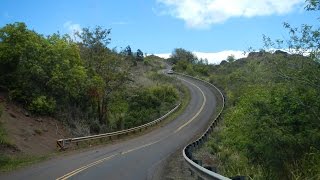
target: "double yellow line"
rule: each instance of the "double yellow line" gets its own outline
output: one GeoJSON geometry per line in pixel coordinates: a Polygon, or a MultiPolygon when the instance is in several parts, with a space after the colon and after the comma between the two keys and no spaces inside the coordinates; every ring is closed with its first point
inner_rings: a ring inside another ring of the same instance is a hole
{"type": "MultiPolygon", "coordinates": [[[[144,145],[122,152],[118,154],[114,154],[104,158],[96,161],[84,166],[79,168],[64,175],[56,179],[57,180],[65,180],[85,170],[101,163],[105,161],[107,161],[118,155],[122,155],[141,149],[150,146],[159,142],[171,135],[169,135],[164,138],[161,139],[144,145]]],[[[182,125],[176,130],[173,132],[176,133],[178,132],[193,121],[202,111],[204,107],[206,102],[206,98],[203,91],[196,85],[195,84],[181,78],[178,78],[196,87],[201,93],[204,99],[202,104],[199,110],[192,118],[182,125]]]]}
{"type": "Polygon", "coordinates": [[[56,179],[57,180],[65,180],[81,172],[82,171],[83,171],[98,164],[108,160],[112,158],[118,154],[114,154],[114,155],[109,156],[105,158],[99,160],[84,166],[73,171],[68,173],[63,176],[56,179]]]}
{"type": "Polygon", "coordinates": [[[189,120],[184,124],[181,126],[176,130],[175,131],[174,133],[177,133],[178,132],[183,128],[192,122],[202,111],[204,107],[206,102],[206,98],[203,91],[196,85],[195,84],[181,78],[177,78],[184,81],[196,87],[202,94],[203,98],[203,102],[198,112],[189,120]]]}

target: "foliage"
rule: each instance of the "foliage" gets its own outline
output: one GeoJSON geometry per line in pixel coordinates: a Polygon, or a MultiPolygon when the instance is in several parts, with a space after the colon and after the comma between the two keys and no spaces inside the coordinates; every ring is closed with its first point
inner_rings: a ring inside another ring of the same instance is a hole
{"type": "Polygon", "coordinates": [[[223,129],[218,135],[219,140],[218,147],[214,147],[213,150],[224,164],[221,170],[231,176],[238,174],[241,172],[251,177],[273,179],[293,179],[298,177],[304,179],[315,178],[319,178],[319,155],[319,147],[320,135],[317,131],[319,128],[319,116],[320,102],[317,97],[320,95],[319,85],[320,64],[302,56],[297,55],[279,54],[265,54],[259,57],[253,56],[230,63],[214,67],[212,69],[210,81],[216,83],[223,88],[227,95],[227,110],[224,115],[225,125],[223,129]],[[305,164],[306,158],[312,159],[311,164],[305,164]],[[239,165],[239,161],[244,163],[239,165]]]}
{"type": "Polygon", "coordinates": [[[40,96],[34,99],[33,100],[28,108],[31,111],[35,113],[43,115],[48,114],[52,114],[55,110],[56,106],[56,102],[52,98],[48,98],[45,96],[40,96]]]}
{"type": "Polygon", "coordinates": [[[230,55],[227,57],[227,61],[230,63],[235,61],[235,56],[234,55],[230,55]]]}
{"type": "Polygon", "coordinates": [[[198,58],[191,52],[181,48],[178,48],[174,49],[170,57],[169,61],[174,64],[175,64],[180,61],[185,61],[189,63],[196,63],[198,60],[198,58]]]}
{"type": "Polygon", "coordinates": [[[136,53],[136,61],[143,61],[144,56],[142,51],[139,49],[138,49],[136,53]]]}
{"type": "Polygon", "coordinates": [[[133,91],[130,95],[125,91],[113,98],[111,103],[113,108],[110,110],[112,115],[114,119],[118,119],[114,123],[114,128],[123,129],[134,127],[146,123],[159,117],[165,113],[172,108],[176,103],[178,99],[178,93],[175,87],[171,85],[167,84],[161,84],[163,85],[158,85],[133,91]]]}
{"type": "MultiPolygon", "coordinates": [[[[263,51],[250,53],[247,59],[239,60],[230,64],[224,64],[217,68],[211,77],[212,81],[221,85],[228,94],[228,109],[225,115],[225,128],[220,134],[220,149],[216,151],[218,155],[231,150],[230,156],[237,154],[241,157],[254,165],[259,167],[264,179],[320,179],[320,150],[320,135],[318,131],[319,127],[320,102],[317,98],[320,94],[320,84],[319,43],[319,28],[304,24],[300,28],[294,27],[287,23],[283,24],[289,33],[289,40],[284,41],[280,39],[275,41],[264,35],[263,40],[267,49],[274,48],[283,48],[284,42],[292,53],[297,53],[292,55],[279,50],[275,51],[273,55],[269,52],[263,51]],[[309,58],[303,57],[307,53],[309,58]]],[[[232,158],[222,159],[225,165],[222,169],[227,173],[233,174],[252,166],[248,165],[241,167],[236,165],[233,167],[228,161],[232,162],[232,158]]],[[[306,9],[310,11],[319,11],[319,1],[307,0],[306,9]]]]}
{"type": "Polygon", "coordinates": [[[45,95],[52,97],[61,103],[63,103],[71,99],[77,98],[81,93],[81,87],[83,87],[85,82],[86,74],[85,70],[80,59],[79,52],[77,46],[71,42],[68,36],[62,36],[55,34],[46,38],[34,32],[27,29],[23,23],[17,23],[13,24],[10,24],[1,29],[2,40],[0,47],[0,60],[2,69],[10,69],[0,76],[0,83],[5,86],[10,90],[10,95],[11,99],[21,102],[27,107],[33,102],[39,101],[38,97],[45,95]]]}
{"type": "Polygon", "coordinates": [[[319,120],[317,116],[314,112],[320,107],[320,101],[311,100],[320,95],[313,90],[300,87],[297,89],[292,89],[288,91],[289,87],[284,84],[277,84],[272,87],[262,86],[251,86],[247,88],[236,104],[225,117],[225,122],[227,125],[222,134],[225,144],[248,157],[251,162],[261,165],[269,176],[279,171],[274,177],[282,177],[290,174],[290,169],[286,169],[286,164],[291,164],[295,162],[299,162],[304,155],[310,153],[315,153],[312,148],[320,149],[320,147],[317,142],[320,138],[319,134],[315,132],[319,129],[319,120]]]}
{"type": "MultiPolygon", "coordinates": [[[[273,48],[280,49],[287,49],[293,53],[302,55],[309,54],[309,57],[316,61],[319,61],[320,53],[319,48],[320,50],[320,27],[316,27],[307,24],[303,24],[299,27],[293,27],[288,23],[284,21],[283,25],[285,29],[287,29],[289,36],[286,40],[278,39],[274,41],[270,38],[263,34],[264,47],[267,49],[273,48]]],[[[320,0],[306,0],[306,5],[305,9],[308,11],[320,11],[320,0]]],[[[319,21],[319,19],[316,20],[319,21]]]]}
{"type": "Polygon", "coordinates": [[[77,42],[73,41],[68,35],[53,34],[45,37],[31,30],[23,23],[13,23],[0,28],[0,85],[9,90],[10,99],[21,104],[35,115],[47,115],[54,116],[66,122],[71,128],[75,135],[93,134],[112,131],[130,127],[152,120],[174,105],[177,99],[175,89],[170,86],[153,87],[150,89],[138,88],[132,85],[135,77],[132,77],[131,68],[138,61],[148,61],[147,65],[158,70],[162,59],[155,56],[144,58],[140,48],[134,56],[129,46],[119,54],[115,49],[111,50],[107,47],[111,40],[109,36],[111,31],[98,26],[94,28],[83,28],[81,32],[76,32],[77,42]],[[140,109],[135,104],[142,105],[140,109]]]}
{"type": "Polygon", "coordinates": [[[311,57],[305,57],[298,54],[290,54],[280,51],[271,52],[262,51],[250,53],[247,58],[227,62],[220,65],[201,65],[180,60],[175,66],[175,70],[206,79],[222,88],[227,96],[226,110],[224,114],[224,126],[210,142],[210,150],[219,160],[221,173],[227,176],[244,175],[256,179],[316,179],[320,177],[319,169],[320,139],[319,126],[320,103],[319,99],[320,93],[320,64],[311,57]]]}

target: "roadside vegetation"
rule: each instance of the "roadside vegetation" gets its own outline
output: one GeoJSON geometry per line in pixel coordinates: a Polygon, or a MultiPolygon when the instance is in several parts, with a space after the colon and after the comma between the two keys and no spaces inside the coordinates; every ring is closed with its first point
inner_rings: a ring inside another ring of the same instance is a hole
{"type": "MultiPolygon", "coordinates": [[[[0,105],[0,116],[4,109],[3,105],[11,103],[24,108],[28,117],[53,117],[63,123],[71,136],[75,137],[110,132],[134,127],[151,121],[163,115],[177,105],[180,101],[181,93],[185,92],[181,84],[176,82],[173,78],[163,74],[158,74],[165,66],[164,59],[151,55],[147,56],[139,49],[134,53],[129,45],[120,51],[107,47],[110,42],[110,29],[104,29],[100,27],[91,28],[83,28],[81,32],[77,32],[73,39],[68,35],[63,35],[56,33],[46,36],[29,29],[25,23],[17,22],[0,28],[0,91],[3,101],[0,105]]],[[[5,129],[0,121],[0,170],[6,170],[44,158],[29,156],[18,152],[19,156],[8,152],[12,148],[16,148],[9,138],[5,129]]],[[[35,133],[40,136],[44,132],[37,129],[35,133]]]]}
{"type": "MultiPolygon", "coordinates": [[[[236,60],[232,55],[218,65],[208,65],[190,52],[183,49],[174,49],[170,60],[174,65],[174,70],[202,78],[215,84],[224,91],[227,101],[222,123],[204,148],[211,153],[220,173],[226,176],[231,177],[238,175],[246,176],[250,179],[320,179],[320,99],[320,91],[319,34],[319,29],[306,25],[299,28],[293,28],[285,22],[284,26],[289,30],[290,38],[288,46],[295,53],[290,54],[280,50],[274,51],[267,50],[284,42],[279,40],[273,41],[264,36],[266,48],[256,52],[250,52],[248,57],[236,60]],[[309,51],[307,56],[302,55],[309,51]]],[[[319,10],[319,1],[310,1],[306,10],[319,10]]]]}
{"type": "Polygon", "coordinates": [[[76,34],[78,41],[74,41],[67,35],[53,34],[46,37],[28,29],[24,23],[13,23],[0,29],[0,73],[0,85],[9,91],[9,100],[22,104],[28,110],[36,115],[47,115],[56,117],[67,123],[77,135],[95,134],[132,127],[153,119],[176,104],[178,99],[178,93],[175,87],[169,83],[159,84],[153,84],[151,88],[140,83],[140,88],[135,84],[136,78],[132,71],[140,63],[151,66],[154,57],[147,57],[145,62],[143,52],[138,49],[136,53],[132,52],[130,46],[119,52],[108,48],[110,30],[99,27],[92,29],[85,28],[76,34]]]}

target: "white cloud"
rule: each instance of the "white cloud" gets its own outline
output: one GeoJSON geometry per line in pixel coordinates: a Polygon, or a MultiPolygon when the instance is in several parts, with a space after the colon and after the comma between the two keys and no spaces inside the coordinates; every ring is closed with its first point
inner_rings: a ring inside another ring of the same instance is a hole
{"type": "Polygon", "coordinates": [[[292,11],[299,5],[303,4],[305,0],[239,0],[175,0],[157,0],[158,4],[164,5],[164,9],[162,9],[162,13],[168,14],[176,18],[181,19],[185,21],[188,27],[197,28],[208,28],[211,24],[221,23],[231,18],[236,17],[244,17],[248,18],[256,16],[267,16],[275,14],[279,15],[288,13],[292,11]]]}
{"type": "MultiPolygon", "coordinates": [[[[227,50],[219,52],[217,52],[209,53],[211,52],[192,52],[199,58],[207,59],[210,64],[221,64],[219,63],[223,60],[226,60],[229,55],[234,55],[236,59],[242,58],[248,56],[244,54],[243,51],[227,50]]],[[[169,58],[171,54],[172,53],[163,53],[161,54],[154,54],[157,56],[164,58],[169,58]]]]}
{"type": "Polygon", "coordinates": [[[237,59],[242,58],[248,56],[246,55],[245,55],[243,51],[226,50],[224,51],[214,53],[200,52],[192,52],[199,58],[208,59],[208,62],[211,64],[221,64],[219,63],[223,60],[226,60],[228,56],[233,55],[234,55],[235,59],[237,59]]]}
{"type": "Polygon", "coordinates": [[[156,56],[167,59],[168,58],[170,57],[171,53],[161,53],[159,54],[153,54],[156,56]]]}
{"type": "Polygon", "coordinates": [[[67,29],[69,35],[73,38],[75,38],[74,36],[75,32],[81,32],[82,30],[81,26],[80,25],[80,24],[73,23],[72,21],[68,21],[64,23],[63,27],[67,29]]]}

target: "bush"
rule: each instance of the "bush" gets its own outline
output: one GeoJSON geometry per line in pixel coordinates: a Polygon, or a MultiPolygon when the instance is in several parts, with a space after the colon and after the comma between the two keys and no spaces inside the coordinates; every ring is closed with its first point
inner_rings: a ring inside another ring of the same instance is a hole
{"type": "Polygon", "coordinates": [[[28,109],[34,113],[41,115],[47,115],[51,114],[55,111],[56,105],[56,104],[55,100],[51,98],[47,98],[46,96],[40,96],[32,100],[31,104],[30,104],[28,109]]]}
{"type": "Polygon", "coordinates": [[[148,90],[152,93],[150,94],[152,94],[157,97],[157,98],[163,102],[174,103],[178,98],[178,91],[171,85],[162,85],[158,86],[152,87],[148,90]]]}

